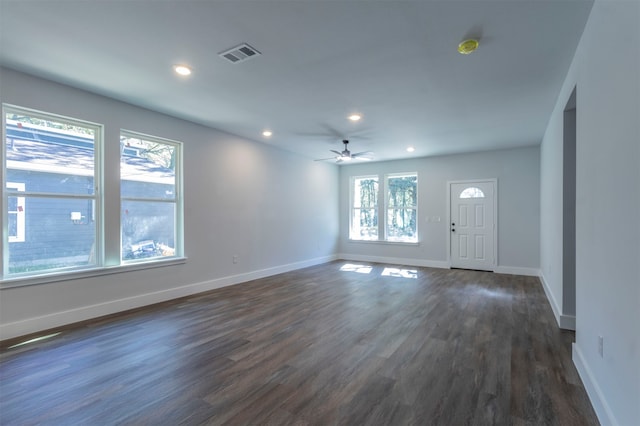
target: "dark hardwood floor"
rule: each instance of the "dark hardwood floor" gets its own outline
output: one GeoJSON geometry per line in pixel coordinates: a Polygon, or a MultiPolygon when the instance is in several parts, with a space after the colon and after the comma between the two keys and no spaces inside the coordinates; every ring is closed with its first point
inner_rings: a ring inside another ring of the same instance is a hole
{"type": "Polygon", "coordinates": [[[52,424],[57,425],[157,424],[304,425],[593,425],[598,423],[570,356],[573,334],[558,329],[538,278],[470,271],[420,268],[373,264],[360,268],[343,266],[351,262],[340,261],[283,274],[69,327],[51,339],[3,350],[0,356],[0,422],[4,425],[52,424]]]}

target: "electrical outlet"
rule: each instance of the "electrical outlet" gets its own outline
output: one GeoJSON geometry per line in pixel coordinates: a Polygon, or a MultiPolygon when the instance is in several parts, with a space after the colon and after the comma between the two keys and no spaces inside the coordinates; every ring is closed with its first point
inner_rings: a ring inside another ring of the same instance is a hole
{"type": "Polygon", "coordinates": [[[233,259],[233,264],[237,264],[239,259],[239,256],[238,255],[234,255],[232,261],[233,259]]]}
{"type": "Polygon", "coordinates": [[[598,336],[598,352],[601,358],[603,358],[604,348],[604,341],[603,336],[598,336]]]}

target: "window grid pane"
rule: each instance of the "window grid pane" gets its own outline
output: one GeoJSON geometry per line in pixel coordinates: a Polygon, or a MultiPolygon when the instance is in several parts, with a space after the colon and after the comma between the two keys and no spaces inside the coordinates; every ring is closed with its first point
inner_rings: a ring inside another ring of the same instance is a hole
{"type": "Polygon", "coordinates": [[[26,235],[25,242],[12,242],[8,244],[9,259],[8,274],[47,272],[63,268],[95,266],[96,262],[95,250],[96,232],[96,226],[87,218],[87,209],[92,201],[87,199],[70,199],[62,197],[31,197],[27,196],[25,200],[25,221],[26,235]],[[72,221],[72,212],[80,212],[82,220],[72,221]]]}
{"type": "Polygon", "coordinates": [[[394,241],[417,241],[416,228],[416,209],[388,209],[387,220],[387,239],[394,241]]]}
{"type": "Polygon", "coordinates": [[[354,208],[375,208],[378,204],[378,181],[377,177],[369,177],[365,178],[358,178],[354,179],[354,195],[353,193],[354,208]]]}
{"type": "Polygon", "coordinates": [[[122,259],[127,260],[153,258],[175,255],[176,229],[176,218],[175,203],[167,202],[132,201],[122,201],[122,259]]]}
{"type": "Polygon", "coordinates": [[[122,134],[121,139],[121,197],[132,199],[161,199],[176,200],[176,177],[175,175],[177,147],[171,144],[158,141],[144,139],[132,135],[122,134]]]}
{"type": "Polygon", "coordinates": [[[94,194],[96,129],[79,123],[21,112],[8,110],[5,117],[6,123],[6,181],[28,182],[28,191],[32,193],[53,194],[94,194]]]}
{"type": "Polygon", "coordinates": [[[485,196],[482,190],[476,187],[469,187],[462,191],[459,197],[460,199],[475,198],[484,198],[485,196]]]}
{"type": "Polygon", "coordinates": [[[353,209],[352,226],[350,239],[370,240],[378,240],[378,224],[377,209],[353,209]]]}

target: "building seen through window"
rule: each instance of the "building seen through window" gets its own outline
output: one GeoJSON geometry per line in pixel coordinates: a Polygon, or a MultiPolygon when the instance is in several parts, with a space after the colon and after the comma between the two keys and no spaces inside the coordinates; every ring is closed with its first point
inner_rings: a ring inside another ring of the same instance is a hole
{"type": "MultiPolygon", "coordinates": [[[[114,238],[113,228],[100,231],[103,223],[102,150],[102,125],[6,106],[3,110],[5,116],[3,165],[5,180],[2,204],[7,231],[2,242],[4,254],[2,268],[2,276],[31,275],[104,266],[104,259],[108,256],[113,259],[118,253],[104,253],[105,242],[101,238],[114,238]]],[[[120,227],[121,253],[119,257],[126,261],[139,261],[180,255],[180,227],[177,222],[181,220],[180,167],[181,143],[148,136],[143,138],[133,133],[122,132],[121,140],[120,173],[121,216],[120,227]]]]}

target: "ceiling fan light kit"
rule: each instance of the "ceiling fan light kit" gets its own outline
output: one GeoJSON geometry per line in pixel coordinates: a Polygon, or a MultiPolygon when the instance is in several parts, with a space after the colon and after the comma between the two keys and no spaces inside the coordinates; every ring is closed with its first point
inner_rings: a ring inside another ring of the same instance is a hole
{"type": "Polygon", "coordinates": [[[360,152],[352,154],[347,147],[349,141],[345,139],[341,141],[344,145],[344,149],[342,152],[335,150],[329,150],[337,156],[322,159],[318,159],[314,161],[322,161],[335,159],[336,163],[340,163],[344,161],[350,161],[354,159],[361,160],[372,160],[369,156],[373,153],[369,151],[360,152]]]}

